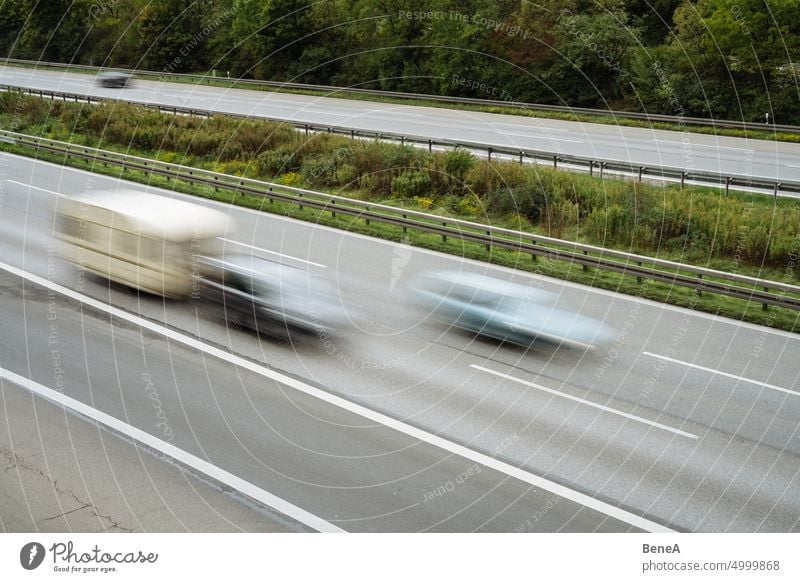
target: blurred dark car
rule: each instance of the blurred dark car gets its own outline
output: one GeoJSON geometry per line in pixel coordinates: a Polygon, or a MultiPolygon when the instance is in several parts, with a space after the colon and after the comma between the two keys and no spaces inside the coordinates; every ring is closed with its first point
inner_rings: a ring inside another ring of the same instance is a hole
{"type": "Polygon", "coordinates": [[[614,339],[615,330],[602,322],[556,305],[558,297],[554,294],[540,289],[474,273],[445,271],[425,273],[417,278],[412,287],[415,300],[437,319],[447,324],[470,332],[527,347],[539,339],[559,343],[565,341],[588,345],[606,344],[614,339]]]}
{"type": "Polygon", "coordinates": [[[302,269],[255,256],[243,255],[226,255],[224,259],[205,257],[199,259],[198,299],[222,306],[226,321],[242,325],[262,334],[283,337],[335,335],[344,325],[344,313],[337,301],[337,293],[327,280],[302,269]]]}
{"type": "Polygon", "coordinates": [[[99,73],[96,79],[96,83],[102,87],[115,88],[124,88],[130,85],[133,77],[128,73],[120,71],[104,71],[99,73]]]}

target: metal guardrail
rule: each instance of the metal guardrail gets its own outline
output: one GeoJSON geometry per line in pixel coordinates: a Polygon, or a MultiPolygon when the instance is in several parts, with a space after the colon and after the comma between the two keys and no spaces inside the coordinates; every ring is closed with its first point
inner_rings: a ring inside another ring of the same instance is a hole
{"type": "Polygon", "coordinates": [[[440,235],[445,242],[448,237],[485,245],[487,249],[502,248],[552,260],[567,261],[585,269],[592,268],[616,272],[642,280],[646,278],[663,283],[691,288],[698,293],[708,292],[760,303],[766,308],[771,305],[800,311],[800,286],[741,275],[629,253],[518,231],[374,203],[231,175],[13,132],[0,130],[0,143],[9,143],[134,170],[245,194],[260,196],[275,201],[342,215],[395,226],[440,235]]]}
{"type": "MultiPolygon", "coordinates": [[[[645,179],[674,181],[684,187],[686,182],[723,188],[727,194],[731,188],[744,188],[750,190],[768,192],[774,195],[800,193],[800,181],[780,181],[762,177],[755,177],[743,174],[726,174],[688,170],[677,167],[666,166],[642,165],[626,161],[595,158],[570,154],[556,154],[546,150],[524,149],[460,140],[436,139],[410,134],[361,130],[343,126],[312,124],[259,115],[259,118],[290,125],[305,132],[322,132],[342,135],[352,138],[368,138],[426,147],[431,151],[435,148],[460,148],[485,153],[490,161],[493,156],[506,156],[522,163],[528,160],[568,169],[580,169],[592,175],[596,172],[602,178],[606,172],[634,176],[640,181],[645,179]]],[[[121,98],[96,97],[82,94],[20,87],[14,85],[0,84],[0,91],[15,91],[36,96],[67,101],[97,103],[108,101],[122,101],[170,113],[203,116],[222,115],[238,118],[252,119],[253,115],[223,112],[186,107],[160,105],[121,98]]]]}
{"type": "MultiPolygon", "coordinates": [[[[322,92],[337,95],[363,95],[401,99],[435,101],[453,104],[469,104],[493,107],[509,107],[581,115],[611,117],[615,119],[626,119],[694,126],[702,126],[733,129],[795,133],[800,133],[800,126],[765,123],[656,114],[541,104],[513,101],[495,100],[400,92],[360,88],[245,79],[196,74],[190,74],[118,68],[112,68],[141,77],[155,77],[161,80],[178,79],[192,80],[196,82],[226,82],[279,89],[300,90],[322,92]]],[[[52,68],[86,70],[94,73],[110,68],[73,64],[47,62],[7,58],[1,58],[0,63],[52,68]]]]}

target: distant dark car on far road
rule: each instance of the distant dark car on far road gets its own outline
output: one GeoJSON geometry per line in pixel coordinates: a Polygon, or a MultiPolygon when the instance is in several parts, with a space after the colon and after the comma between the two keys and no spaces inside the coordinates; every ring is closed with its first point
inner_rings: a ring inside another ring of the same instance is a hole
{"type": "Polygon", "coordinates": [[[122,71],[102,71],[97,77],[97,82],[101,87],[116,88],[123,88],[129,86],[132,78],[130,74],[122,71]]]}

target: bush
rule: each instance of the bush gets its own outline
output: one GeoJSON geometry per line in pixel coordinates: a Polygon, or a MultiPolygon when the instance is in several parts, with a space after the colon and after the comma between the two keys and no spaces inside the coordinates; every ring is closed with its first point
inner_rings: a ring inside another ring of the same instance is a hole
{"type": "Polygon", "coordinates": [[[531,183],[517,185],[513,188],[501,188],[490,193],[486,198],[486,208],[488,213],[497,216],[505,216],[518,214],[535,223],[542,219],[548,204],[548,200],[542,189],[531,183]]]}
{"type": "Polygon", "coordinates": [[[366,200],[380,199],[393,194],[470,216],[483,215],[508,218],[508,225],[546,229],[556,237],[579,224],[582,237],[592,243],[647,250],[669,250],[707,261],[720,258],[780,268],[790,280],[798,280],[800,208],[795,200],[772,200],[764,196],[736,194],[726,197],[718,190],[651,185],[616,179],[606,180],[535,165],[480,160],[464,150],[430,154],[419,149],[325,134],[302,135],[287,125],[258,120],[238,120],[222,116],[207,118],[169,115],[131,104],[107,103],[95,106],[51,101],[10,93],[0,93],[0,115],[20,131],[38,131],[56,138],[116,149],[131,147],[139,153],[187,163],[196,156],[228,173],[243,173],[252,167],[253,174],[313,187],[347,187],[358,191],[357,195],[366,200]]]}
{"type": "Polygon", "coordinates": [[[410,169],[421,169],[426,165],[420,155],[420,150],[407,146],[401,146],[386,144],[379,144],[382,151],[383,159],[383,169],[389,170],[402,171],[410,169]]]}
{"type": "Polygon", "coordinates": [[[423,196],[430,193],[431,187],[431,180],[429,174],[423,171],[406,171],[393,180],[391,186],[393,192],[404,198],[411,198],[423,196]]]}
{"type": "Polygon", "coordinates": [[[531,168],[521,164],[481,161],[473,166],[468,172],[465,178],[466,187],[480,196],[503,189],[514,189],[529,179],[531,168]]]}
{"type": "Polygon", "coordinates": [[[203,128],[192,132],[185,132],[179,135],[177,147],[186,154],[199,157],[212,155],[216,156],[219,145],[218,137],[203,128]]]}
{"type": "Polygon", "coordinates": [[[348,158],[348,162],[354,167],[358,176],[370,176],[369,180],[370,188],[377,194],[389,194],[392,182],[395,174],[385,169],[385,149],[384,145],[376,142],[361,142],[354,145],[348,158]]]}
{"type": "Polygon", "coordinates": [[[452,176],[462,182],[469,171],[473,166],[476,161],[476,159],[472,153],[466,150],[461,149],[458,149],[447,152],[444,156],[445,166],[446,171],[452,176]]]}
{"type": "Polygon", "coordinates": [[[298,159],[295,155],[295,150],[291,148],[282,147],[275,150],[266,151],[259,155],[257,161],[259,174],[265,176],[274,176],[291,171],[298,171],[301,167],[298,159]]]}
{"type": "Polygon", "coordinates": [[[335,172],[335,162],[331,155],[322,154],[318,154],[309,157],[302,162],[301,167],[301,175],[305,183],[311,186],[324,186],[329,185],[335,172]]]}

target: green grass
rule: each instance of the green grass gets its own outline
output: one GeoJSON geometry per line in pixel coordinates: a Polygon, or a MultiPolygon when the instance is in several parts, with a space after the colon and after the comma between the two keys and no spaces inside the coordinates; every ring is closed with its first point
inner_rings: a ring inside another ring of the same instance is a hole
{"type": "MultiPolygon", "coordinates": [[[[639,120],[617,117],[611,114],[604,115],[575,112],[557,112],[541,109],[512,106],[449,103],[430,99],[402,98],[379,95],[369,95],[349,92],[345,89],[335,92],[316,90],[306,90],[251,84],[221,77],[206,77],[202,79],[190,79],[166,74],[160,75],[137,75],[138,78],[148,79],[153,78],[179,83],[230,88],[244,89],[293,94],[415,106],[440,108],[571,121],[682,132],[687,131],[694,133],[772,141],[800,143],[800,134],[763,130],[750,130],[678,123],[639,120]]],[[[25,68],[55,69],[87,74],[85,70],[67,66],[36,66],[11,63],[7,66],[25,68]]]]}
{"type": "Polygon", "coordinates": [[[110,103],[89,106],[4,93],[0,97],[0,126],[13,127],[22,132],[220,172],[283,183],[372,202],[387,203],[592,245],[793,283],[799,279],[793,268],[800,250],[800,203],[795,199],[698,187],[659,186],[622,179],[594,177],[535,165],[479,160],[464,150],[432,153],[400,145],[346,138],[322,133],[305,136],[279,123],[216,116],[211,119],[170,115],[128,104],[110,103]]]}
{"type": "Polygon", "coordinates": [[[2,150],[140,183],[245,207],[393,241],[399,241],[416,246],[481,261],[648,299],[793,332],[798,328],[800,313],[792,310],[772,307],[763,312],[761,304],[707,293],[699,295],[692,289],[670,285],[646,279],[639,284],[636,278],[612,272],[593,269],[585,270],[580,266],[564,261],[557,261],[546,258],[531,259],[530,255],[493,248],[487,251],[483,245],[450,239],[445,243],[440,236],[410,230],[406,233],[399,227],[372,222],[368,225],[362,220],[306,208],[301,210],[296,205],[269,201],[264,198],[216,190],[211,187],[199,186],[148,174],[135,170],[124,170],[88,161],[45,152],[37,152],[32,149],[0,142],[2,150]]]}

